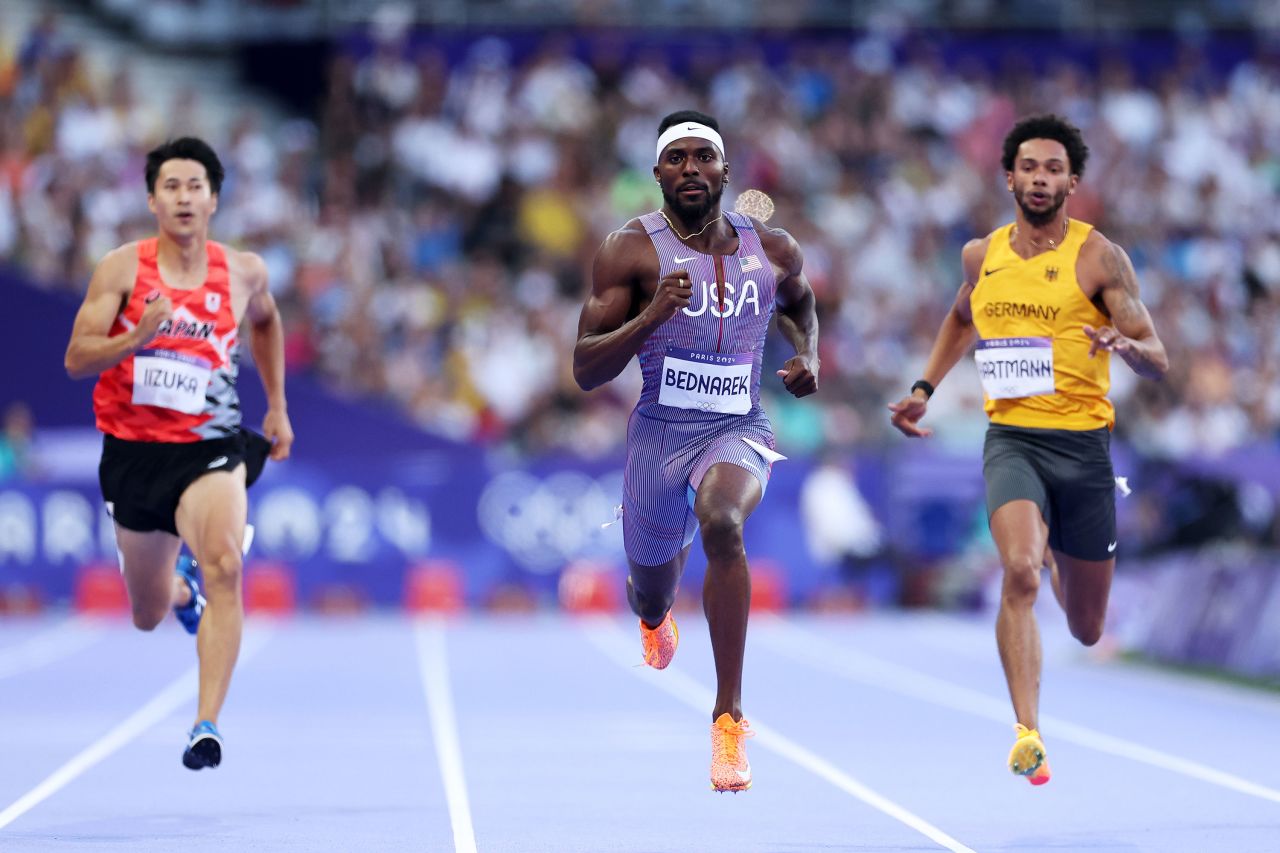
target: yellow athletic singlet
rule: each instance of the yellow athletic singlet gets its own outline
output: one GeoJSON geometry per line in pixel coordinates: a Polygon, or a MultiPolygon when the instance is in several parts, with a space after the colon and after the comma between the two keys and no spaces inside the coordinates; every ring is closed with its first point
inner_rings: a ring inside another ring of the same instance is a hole
{"type": "Polygon", "coordinates": [[[1109,387],[1109,353],[1100,352],[1089,358],[1090,341],[1081,328],[1106,326],[1110,320],[1082,293],[1075,272],[1080,250],[1093,226],[1070,219],[1067,234],[1058,247],[1025,260],[1015,253],[1010,242],[1013,222],[993,232],[970,300],[974,323],[981,339],[975,354],[983,383],[986,410],[992,422],[1022,427],[1085,430],[1114,426],[1114,407],[1106,397],[1109,387]]]}

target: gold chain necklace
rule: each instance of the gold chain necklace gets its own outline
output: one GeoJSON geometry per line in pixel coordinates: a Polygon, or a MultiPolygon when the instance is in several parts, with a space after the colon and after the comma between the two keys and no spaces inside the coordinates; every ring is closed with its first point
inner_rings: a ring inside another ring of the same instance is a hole
{"type": "MultiPolygon", "coordinates": [[[[1065,237],[1068,231],[1069,221],[1069,217],[1064,220],[1062,236],[1057,242],[1052,238],[1046,238],[1049,249],[1058,249],[1059,241],[1065,237]]],[[[1012,239],[1015,240],[1018,238],[1019,232],[1017,224],[1015,223],[1012,234],[1012,239]]],[[[1033,239],[1029,238],[1033,248],[1039,248],[1039,244],[1033,239]]]]}
{"type": "Polygon", "coordinates": [[[675,235],[681,240],[685,242],[702,234],[713,224],[723,218],[724,213],[712,220],[708,221],[697,233],[691,233],[687,236],[682,236],[666,214],[665,211],[660,209],[659,211],[675,235]]]}

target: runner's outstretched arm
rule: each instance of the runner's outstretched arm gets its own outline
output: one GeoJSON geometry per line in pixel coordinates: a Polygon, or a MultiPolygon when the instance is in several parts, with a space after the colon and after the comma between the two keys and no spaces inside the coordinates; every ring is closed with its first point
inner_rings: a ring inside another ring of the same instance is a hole
{"type": "Polygon", "coordinates": [[[958,291],[955,302],[941,324],[921,378],[937,387],[949,372],[974,345],[977,335],[969,308],[969,298],[974,287],[966,282],[958,291]]]}
{"type": "MultiPolygon", "coordinates": [[[[970,299],[986,247],[986,239],[970,241],[964,248],[962,258],[965,271],[965,281],[961,286],[950,310],[944,318],[938,332],[921,378],[936,388],[955,365],[973,346],[977,338],[970,305],[970,299]]],[[[929,395],[922,389],[916,389],[901,400],[888,406],[892,414],[891,423],[908,437],[926,437],[932,434],[932,430],[918,426],[918,421],[925,415],[929,395]]]]}

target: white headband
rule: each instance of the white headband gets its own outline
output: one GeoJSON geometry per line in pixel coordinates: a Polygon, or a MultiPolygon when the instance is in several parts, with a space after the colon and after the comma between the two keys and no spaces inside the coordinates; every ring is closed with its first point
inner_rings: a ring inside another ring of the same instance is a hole
{"type": "Polygon", "coordinates": [[[664,149],[675,140],[688,137],[692,137],[704,139],[712,143],[720,152],[722,159],[724,159],[724,145],[721,135],[715,130],[706,125],[694,122],[687,122],[671,126],[658,137],[655,159],[660,162],[664,149]]]}

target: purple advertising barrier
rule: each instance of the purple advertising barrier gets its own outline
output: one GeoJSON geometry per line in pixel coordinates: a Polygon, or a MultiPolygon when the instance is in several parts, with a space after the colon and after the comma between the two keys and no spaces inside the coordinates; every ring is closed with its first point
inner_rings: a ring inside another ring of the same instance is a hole
{"type": "MultiPolygon", "coordinates": [[[[247,565],[261,559],[293,568],[299,604],[307,607],[337,588],[375,606],[401,604],[407,570],[426,561],[457,567],[468,604],[482,605],[503,585],[516,585],[540,600],[554,601],[561,569],[575,561],[587,560],[624,569],[621,526],[613,522],[621,491],[621,463],[585,463],[568,459],[537,460],[527,465],[500,465],[478,448],[331,458],[322,465],[304,458],[269,467],[250,493],[250,520],[256,530],[247,565]]],[[[101,504],[96,482],[82,477],[0,485],[0,589],[17,586],[34,589],[46,603],[69,600],[80,566],[115,561],[113,527],[101,504]]],[[[798,493],[811,466],[801,461],[778,473],[767,500],[748,523],[747,548],[752,557],[785,570],[787,590],[802,599],[827,578],[809,554],[796,512],[798,493]]],[[[699,587],[704,565],[695,546],[686,582],[699,587]]],[[[93,452],[93,434],[80,443],[84,454],[93,452]]],[[[94,470],[87,461],[79,470],[94,470]]]]}
{"type": "Polygon", "coordinates": [[[1132,604],[1140,600],[1142,607],[1132,606],[1122,631],[1129,648],[1164,662],[1214,667],[1249,676],[1269,678],[1280,676],[1280,554],[1237,545],[1208,547],[1196,552],[1173,554],[1129,567],[1122,579],[1128,588],[1125,597],[1132,604]]]}

